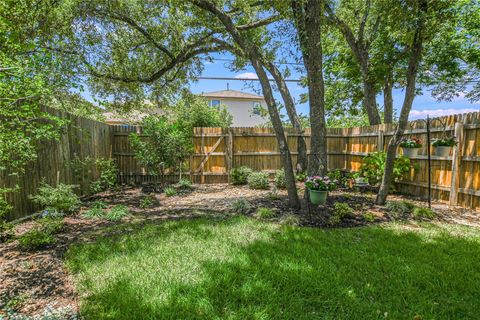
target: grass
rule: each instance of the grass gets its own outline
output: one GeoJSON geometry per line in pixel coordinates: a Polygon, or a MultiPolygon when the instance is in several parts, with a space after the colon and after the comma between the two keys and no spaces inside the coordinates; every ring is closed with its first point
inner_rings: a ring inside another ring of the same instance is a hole
{"type": "MultiPolygon", "coordinates": [[[[81,314],[87,319],[362,319],[455,319],[476,318],[480,312],[480,229],[423,222],[415,229],[399,223],[359,228],[324,230],[286,226],[238,216],[227,220],[215,221],[204,218],[186,221],[172,221],[157,225],[144,225],[110,238],[102,238],[98,242],[73,246],[67,254],[67,265],[74,275],[76,285],[81,297],[81,314]]],[[[119,228],[132,229],[132,225],[120,225],[119,228]]]]}

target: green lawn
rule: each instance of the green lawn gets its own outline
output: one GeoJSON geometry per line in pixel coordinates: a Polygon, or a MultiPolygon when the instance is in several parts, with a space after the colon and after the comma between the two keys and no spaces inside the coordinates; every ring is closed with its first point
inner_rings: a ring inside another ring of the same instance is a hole
{"type": "Polygon", "coordinates": [[[238,217],[222,221],[215,221],[206,219],[170,222],[138,228],[94,243],[74,246],[67,254],[67,265],[74,274],[77,288],[81,296],[81,313],[88,319],[368,319],[477,319],[480,313],[480,229],[446,225],[422,224],[420,228],[407,228],[400,224],[363,228],[326,230],[281,226],[248,218],[238,217]]]}

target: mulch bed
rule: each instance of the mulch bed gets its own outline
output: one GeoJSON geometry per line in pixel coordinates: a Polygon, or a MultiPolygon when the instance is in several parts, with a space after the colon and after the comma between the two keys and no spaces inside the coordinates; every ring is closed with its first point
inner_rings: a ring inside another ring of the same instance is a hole
{"type": "MultiPolygon", "coordinates": [[[[56,244],[42,250],[30,252],[20,249],[17,241],[11,241],[0,245],[0,315],[5,314],[7,306],[20,314],[33,315],[42,313],[47,305],[55,308],[70,307],[74,312],[78,311],[77,296],[71,279],[63,263],[63,257],[71,244],[93,241],[99,237],[109,236],[104,231],[106,226],[123,223],[154,223],[162,220],[192,218],[207,214],[224,215],[230,211],[233,200],[245,199],[253,206],[250,214],[254,215],[256,208],[263,207],[271,208],[282,215],[296,214],[300,225],[314,227],[332,227],[328,222],[335,202],[346,203],[356,211],[353,216],[344,220],[334,227],[349,227],[362,226],[370,223],[362,215],[367,212],[374,217],[374,223],[381,223],[391,219],[382,207],[375,206],[373,193],[335,191],[330,194],[327,205],[315,207],[304,205],[303,211],[294,211],[288,206],[286,191],[251,190],[244,186],[235,186],[224,184],[196,185],[194,190],[172,197],[167,197],[163,194],[152,194],[157,204],[147,209],[140,209],[140,202],[145,196],[139,188],[126,188],[116,192],[105,192],[89,198],[86,204],[95,200],[102,200],[109,206],[123,204],[129,207],[132,215],[121,222],[110,222],[99,219],[85,219],[81,214],[65,217],[65,226],[57,236],[56,244]]],[[[438,220],[480,227],[480,215],[476,212],[460,208],[452,209],[443,204],[435,203],[433,209],[438,213],[438,220]]],[[[32,228],[36,222],[29,221],[16,226],[16,235],[22,234],[32,228]]],[[[408,199],[417,205],[426,206],[424,202],[408,199]]],[[[391,200],[400,200],[406,198],[392,195],[391,200]]]]}

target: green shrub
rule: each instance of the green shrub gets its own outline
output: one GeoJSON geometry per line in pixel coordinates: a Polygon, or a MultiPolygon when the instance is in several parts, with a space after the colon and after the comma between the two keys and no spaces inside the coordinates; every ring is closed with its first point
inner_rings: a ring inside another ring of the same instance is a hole
{"type": "Polygon", "coordinates": [[[99,158],[95,160],[95,164],[99,173],[99,179],[95,181],[91,182],[90,188],[91,192],[95,193],[107,190],[112,188],[116,185],[117,181],[117,174],[118,170],[114,160],[112,159],[99,158]]]}
{"type": "Polygon", "coordinates": [[[280,189],[285,189],[286,187],[286,181],[284,168],[276,171],[274,180],[275,182],[275,186],[280,189]]]}
{"type": "Polygon", "coordinates": [[[230,177],[232,184],[237,185],[244,185],[248,183],[248,177],[252,174],[253,170],[248,167],[244,166],[234,168],[230,170],[230,177]]]}
{"type": "Polygon", "coordinates": [[[273,190],[267,194],[268,199],[272,201],[279,200],[281,198],[275,186],[274,190],[273,190]]]}
{"type": "Polygon", "coordinates": [[[129,212],[128,208],[124,205],[116,205],[113,207],[105,214],[105,218],[110,221],[120,221],[121,219],[129,214],[129,212]]]}
{"type": "Polygon", "coordinates": [[[234,213],[241,214],[247,214],[251,209],[249,202],[243,199],[239,199],[232,202],[232,210],[234,213]]]}
{"type": "Polygon", "coordinates": [[[352,216],[354,211],[353,210],[347,203],[340,202],[336,202],[334,205],[334,210],[331,215],[329,220],[329,224],[334,225],[339,223],[345,218],[350,217],[352,216]]]}
{"type": "Polygon", "coordinates": [[[51,234],[39,228],[35,228],[25,233],[18,238],[20,246],[24,249],[29,250],[34,250],[42,248],[54,243],[56,238],[51,234]]]}
{"type": "Polygon", "coordinates": [[[0,220],[0,243],[5,242],[14,237],[14,233],[13,226],[12,224],[7,222],[3,220],[0,220]]]}
{"type": "Polygon", "coordinates": [[[301,172],[296,175],[296,180],[299,182],[305,182],[305,181],[307,178],[307,173],[305,172],[301,172]]]}
{"type": "Polygon", "coordinates": [[[155,200],[154,197],[150,196],[145,196],[145,197],[141,199],[140,204],[140,208],[145,209],[152,206],[153,205],[155,200]]]}
{"type": "Polygon", "coordinates": [[[268,173],[262,172],[252,172],[248,177],[247,181],[250,189],[269,189],[269,177],[268,173]]]}
{"type": "Polygon", "coordinates": [[[260,207],[262,208],[258,208],[256,214],[257,216],[263,219],[269,219],[274,217],[275,215],[275,214],[270,208],[260,207]]]}
{"type": "Polygon", "coordinates": [[[178,188],[182,190],[188,190],[192,189],[192,182],[190,180],[182,178],[182,179],[179,180],[178,184],[178,188]]]}
{"type": "Polygon", "coordinates": [[[57,212],[62,214],[66,214],[71,213],[78,209],[81,202],[80,203],[79,197],[75,194],[73,190],[76,187],[72,185],[67,185],[60,183],[57,187],[53,187],[48,184],[43,180],[38,190],[38,194],[30,197],[34,203],[38,204],[44,208],[48,212],[57,212]]]}
{"type": "Polygon", "coordinates": [[[55,243],[55,239],[54,234],[60,231],[63,226],[63,220],[56,218],[44,218],[39,221],[39,224],[29,231],[25,233],[18,238],[20,246],[27,250],[34,250],[42,248],[55,243]]]}
{"type": "Polygon", "coordinates": [[[171,197],[177,195],[177,192],[175,188],[171,187],[166,187],[164,190],[165,194],[167,197],[171,197]]]}
{"type": "Polygon", "coordinates": [[[369,212],[365,212],[363,215],[364,220],[368,222],[374,222],[375,218],[375,215],[373,213],[369,212]]]}
{"type": "Polygon", "coordinates": [[[436,215],[435,211],[432,210],[428,208],[419,207],[415,207],[413,211],[413,216],[419,218],[433,219],[436,215]]]}
{"type": "MultiPolygon", "coordinates": [[[[362,165],[360,169],[360,176],[367,178],[369,184],[374,185],[380,182],[383,176],[384,170],[385,170],[386,154],[385,152],[376,152],[368,154],[366,157],[364,157],[362,165]]],[[[411,166],[410,159],[402,156],[396,159],[394,163],[393,176],[394,181],[399,180],[403,175],[411,170],[411,166]]]]}
{"type": "Polygon", "coordinates": [[[388,211],[390,216],[396,219],[401,218],[405,218],[409,216],[412,212],[416,206],[412,203],[404,200],[402,201],[389,201],[387,202],[385,207],[387,211],[388,211]]]}

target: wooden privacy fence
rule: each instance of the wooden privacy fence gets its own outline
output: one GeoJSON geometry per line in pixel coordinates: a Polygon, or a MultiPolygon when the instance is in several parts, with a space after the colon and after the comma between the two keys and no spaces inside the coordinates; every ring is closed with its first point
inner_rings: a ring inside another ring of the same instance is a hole
{"type": "MultiPolygon", "coordinates": [[[[480,179],[479,155],[480,147],[478,143],[480,126],[479,113],[471,113],[431,119],[431,139],[440,138],[445,135],[455,135],[460,142],[449,157],[439,157],[434,155],[434,148],[426,144],[426,122],[422,120],[411,122],[408,129],[405,133],[405,137],[416,136],[422,140],[423,146],[417,157],[410,159],[413,165],[411,170],[398,184],[398,191],[426,198],[428,193],[427,156],[427,147],[431,147],[432,199],[472,208],[480,207],[480,179]]],[[[228,182],[228,173],[231,168],[244,165],[256,170],[272,172],[281,168],[280,154],[273,130],[269,128],[194,128],[194,142],[195,152],[190,161],[191,175],[196,183],[228,182]]],[[[359,171],[363,157],[372,152],[385,150],[395,130],[394,124],[344,129],[328,129],[327,134],[328,164],[330,170],[335,169],[350,171],[359,171]]],[[[297,155],[297,135],[291,130],[286,130],[288,143],[295,163],[297,155]]],[[[306,129],[304,135],[308,147],[310,144],[310,130],[306,129]]]]}
{"type": "Polygon", "coordinates": [[[81,194],[87,193],[90,185],[80,183],[69,165],[73,159],[98,158],[111,158],[111,150],[112,140],[111,129],[109,125],[95,121],[75,116],[69,113],[50,108],[43,108],[44,111],[61,118],[68,119],[69,123],[63,130],[59,141],[42,141],[38,146],[37,159],[27,165],[26,172],[19,180],[9,177],[0,177],[0,186],[13,187],[18,183],[20,187],[20,191],[7,194],[7,201],[13,205],[13,210],[8,218],[13,219],[20,218],[31,214],[38,209],[27,196],[37,193],[41,180],[45,179],[47,183],[54,185],[61,183],[78,185],[77,191],[81,194]]]}

